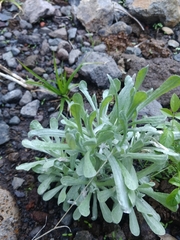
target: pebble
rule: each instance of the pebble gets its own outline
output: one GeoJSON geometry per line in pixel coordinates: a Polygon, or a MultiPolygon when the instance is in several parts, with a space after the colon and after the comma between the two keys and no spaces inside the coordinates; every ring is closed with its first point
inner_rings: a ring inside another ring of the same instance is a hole
{"type": "Polygon", "coordinates": [[[12,103],[16,102],[20,100],[22,96],[22,91],[20,89],[17,89],[13,90],[9,92],[3,96],[3,102],[8,103],[12,103]]]}
{"type": "Polygon", "coordinates": [[[66,16],[70,16],[71,14],[72,7],[70,6],[62,6],[61,9],[61,13],[66,16]]]}
{"type": "Polygon", "coordinates": [[[77,28],[70,28],[70,30],[69,28],[67,32],[68,34],[68,39],[70,40],[75,38],[77,32],[77,28]]]}
{"type": "Polygon", "coordinates": [[[101,52],[105,52],[107,48],[105,44],[103,43],[98,45],[97,44],[94,48],[93,47],[94,51],[101,52]]]}
{"type": "Polygon", "coordinates": [[[57,51],[57,55],[58,59],[63,61],[64,60],[68,60],[69,56],[69,55],[67,51],[68,50],[66,50],[62,48],[57,51]]]}
{"type": "Polygon", "coordinates": [[[20,120],[18,116],[16,116],[12,117],[9,121],[9,124],[12,125],[18,125],[20,122],[20,120]]]}
{"type": "Polygon", "coordinates": [[[180,62],[180,53],[176,54],[175,54],[173,58],[174,58],[175,61],[180,62]]]}
{"type": "Polygon", "coordinates": [[[14,82],[10,82],[8,85],[8,91],[11,91],[15,89],[15,87],[16,83],[14,82]]]}
{"type": "Polygon", "coordinates": [[[165,34],[169,35],[173,35],[174,33],[172,29],[168,27],[162,27],[162,32],[163,30],[165,34]]]}
{"type": "Polygon", "coordinates": [[[12,186],[14,190],[15,190],[22,186],[22,185],[25,180],[21,178],[17,177],[14,177],[12,182],[12,186]]]}
{"type": "Polygon", "coordinates": [[[172,39],[168,41],[168,46],[175,48],[179,47],[179,43],[176,41],[172,39]]]}
{"type": "Polygon", "coordinates": [[[0,121],[0,145],[1,145],[9,141],[10,137],[9,132],[9,127],[4,121],[0,121]]]}
{"type": "Polygon", "coordinates": [[[67,32],[65,28],[64,27],[59,29],[58,29],[49,33],[48,35],[54,38],[59,38],[65,40],[67,40],[67,32]]]}
{"type": "Polygon", "coordinates": [[[37,114],[38,109],[40,105],[40,101],[39,100],[35,100],[31,102],[22,107],[20,112],[23,117],[35,117],[37,114]]]}
{"type": "Polygon", "coordinates": [[[68,61],[69,59],[69,63],[70,65],[74,64],[77,59],[81,54],[81,51],[78,49],[74,49],[70,51],[72,52],[69,53],[69,58],[68,61]]]}

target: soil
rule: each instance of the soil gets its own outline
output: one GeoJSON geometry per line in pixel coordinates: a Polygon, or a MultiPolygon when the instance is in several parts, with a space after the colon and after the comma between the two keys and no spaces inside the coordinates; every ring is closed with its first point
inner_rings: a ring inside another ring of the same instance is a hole
{"type": "MultiPolygon", "coordinates": [[[[56,199],[51,200],[47,202],[43,201],[41,197],[37,193],[38,182],[37,175],[32,172],[17,171],[15,167],[22,163],[33,160],[37,157],[43,157],[42,153],[26,149],[22,146],[21,141],[27,137],[30,123],[33,119],[23,118],[20,114],[20,107],[17,103],[14,108],[12,106],[10,109],[6,106],[1,106],[3,113],[3,120],[8,122],[9,116],[6,119],[5,111],[10,112],[10,116],[18,115],[21,121],[19,125],[10,127],[10,141],[0,147],[0,185],[4,188],[9,190],[16,200],[20,213],[20,217],[21,223],[18,232],[18,240],[27,240],[32,239],[35,233],[36,233],[42,228],[41,234],[53,228],[64,214],[60,206],[57,206],[56,199]],[[12,181],[15,176],[25,180],[22,186],[15,191],[12,186],[12,181]]],[[[63,219],[62,224],[67,225],[71,228],[72,233],[68,237],[69,230],[66,228],[62,228],[54,231],[43,237],[42,240],[57,239],[73,239],[76,233],[82,230],[87,230],[88,234],[92,234],[89,239],[96,239],[100,240],[109,238],[104,236],[106,236],[114,230],[114,225],[105,223],[99,215],[98,221],[92,222],[91,218],[82,218],[80,222],[72,220],[71,214],[67,214],[67,216],[63,219]]],[[[166,48],[166,52],[161,44],[152,48],[152,37],[157,37],[157,32],[153,29],[147,26],[145,34],[143,35],[131,34],[133,35],[129,37],[134,40],[137,44],[143,41],[148,44],[148,48],[142,44],[141,48],[147,58],[151,58],[158,54],[161,57],[172,57],[172,52],[166,48]],[[149,48],[151,48],[151,52],[150,56],[146,54],[149,53],[149,48]]],[[[162,217],[162,221],[167,224],[169,233],[176,237],[180,236],[179,228],[180,224],[179,218],[180,212],[174,214],[153,202],[152,203],[162,217]]],[[[59,100],[58,100],[46,101],[39,108],[37,118],[41,116],[43,126],[47,126],[49,113],[47,110],[50,107],[58,108],[59,100]]],[[[119,35],[103,39],[109,47],[109,51],[112,51],[111,46],[116,41],[115,48],[124,50],[130,39],[123,35],[119,35]],[[118,41],[121,39],[127,39],[124,41],[118,41]]],[[[125,215],[120,225],[126,235],[127,239],[148,239],[142,236],[138,237],[131,236],[128,226],[128,219],[125,215]]],[[[8,91],[7,86],[9,81],[5,80],[5,81],[0,82],[1,91],[4,95],[8,91]]],[[[8,31],[12,30],[15,25],[18,30],[19,20],[16,18],[8,25],[8,31]]],[[[166,180],[160,182],[160,187],[170,191],[169,186],[166,180]]],[[[141,224],[144,229],[145,236],[149,230],[142,220],[141,224]]],[[[67,5],[66,1],[58,1],[60,5],[67,5]]],[[[169,37],[159,33],[158,38],[164,37],[167,38],[169,37]]],[[[18,57],[24,59],[23,53],[18,57]]],[[[49,25],[52,19],[48,19],[48,23],[49,25]]],[[[23,75],[24,71],[18,73],[23,75]]],[[[21,88],[24,93],[26,89],[21,88]]],[[[155,235],[153,239],[157,239],[155,235]]],[[[0,53],[3,53],[2,48],[0,53]]],[[[26,48],[29,46],[23,46],[26,48]]]]}

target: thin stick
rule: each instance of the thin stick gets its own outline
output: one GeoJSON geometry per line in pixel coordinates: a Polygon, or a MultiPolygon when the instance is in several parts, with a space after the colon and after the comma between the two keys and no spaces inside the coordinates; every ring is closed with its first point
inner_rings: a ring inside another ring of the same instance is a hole
{"type": "Polygon", "coordinates": [[[34,86],[32,86],[28,84],[26,84],[26,81],[22,78],[16,74],[12,72],[8,69],[0,64],[0,68],[3,72],[7,73],[5,74],[1,72],[0,71],[0,76],[2,76],[2,77],[11,81],[13,81],[17,83],[25,88],[30,90],[34,89],[34,86]]]}

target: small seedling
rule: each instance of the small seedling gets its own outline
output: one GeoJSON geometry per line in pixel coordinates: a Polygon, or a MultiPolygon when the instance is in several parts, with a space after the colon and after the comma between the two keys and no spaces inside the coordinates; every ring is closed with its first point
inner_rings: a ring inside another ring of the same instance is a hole
{"type": "Polygon", "coordinates": [[[162,28],[163,26],[163,24],[161,23],[155,23],[154,25],[153,23],[153,28],[156,30],[158,30],[162,28]]]}

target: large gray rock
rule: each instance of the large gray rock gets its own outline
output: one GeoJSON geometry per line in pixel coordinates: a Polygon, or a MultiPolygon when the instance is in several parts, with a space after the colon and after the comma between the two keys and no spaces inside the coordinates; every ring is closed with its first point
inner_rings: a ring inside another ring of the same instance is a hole
{"type": "Polygon", "coordinates": [[[99,30],[100,29],[104,27],[109,26],[113,23],[114,18],[114,14],[113,5],[111,1],[112,0],[81,0],[81,1],[76,11],[77,17],[86,29],[87,31],[94,32],[98,32],[99,30]]]}
{"type": "MultiPolygon", "coordinates": [[[[122,54],[121,57],[124,58],[125,62],[127,62],[126,66],[129,70],[128,69],[127,75],[131,76],[137,73],[141,68],[146,66],[149,65],[149,69],[145,79],[142,85],[142,87],[146,90],[152,89],[150,88],[156,89],[169,77],[173,75],[180,75],[180,72],[179,63],[172,59],[168,58],[156,58],[148,60],[138,57],[134,55],[124,54],[122,54]]],[[[165,106],[169,105],[172,94],[175,93],[180,97],[180,87],[177,87],[177,88],[165,94],[158,99],[159,102],[164,106],[165,106]]]]}
{"type": "Polygon", "coordinates": [[[170,27],[174,27],[176,25],[180,22],[180,0],[144,0],[146,1],[140,0],[127,0],[126,2],[126,6],[128,6],[129,10],[130,13],[140,19],[146,22],[151,24],[157,22],[161,22],[165,25],[170,27]]]}
{"type": "Polygon", "coordinates": [[[19,215],[19,211],[16,205],[15,201],[11,195],[7,190],[3,189],[2,190],[0,186],[0,220],[1,218],[0,227],[0,239],[3,240],[7,239],[12,240],[16,240],[18,239],[16,235],[18,231],[19,227],[20,220],[19,215]]]}
{"type": "Polygon", "coordinates": [[[47,1],[41,0],[26,0],[24,4],[23,5],[23,12],[25,19],[31,23],[35,23],[42,17],[50,16],[54,14],[55,10],[55,7],[47,1]]]}
{"type": "Polygon", "coordinates": [[[87,52],[82,56],[80,60],[78,60],[78,64],[82,63],[80,62],[84,62],[93,63],[91,64],[85,65],[81,68],[79,72],[86,80],[96,84],[99,87],[105,88],[109,85],[109,81],[107,75],[108,74],[113,78],[120,78],[122,74],[116,63],[113,59],[113,58],[109,56],[105,53],[97,52],[87,52]]]}

